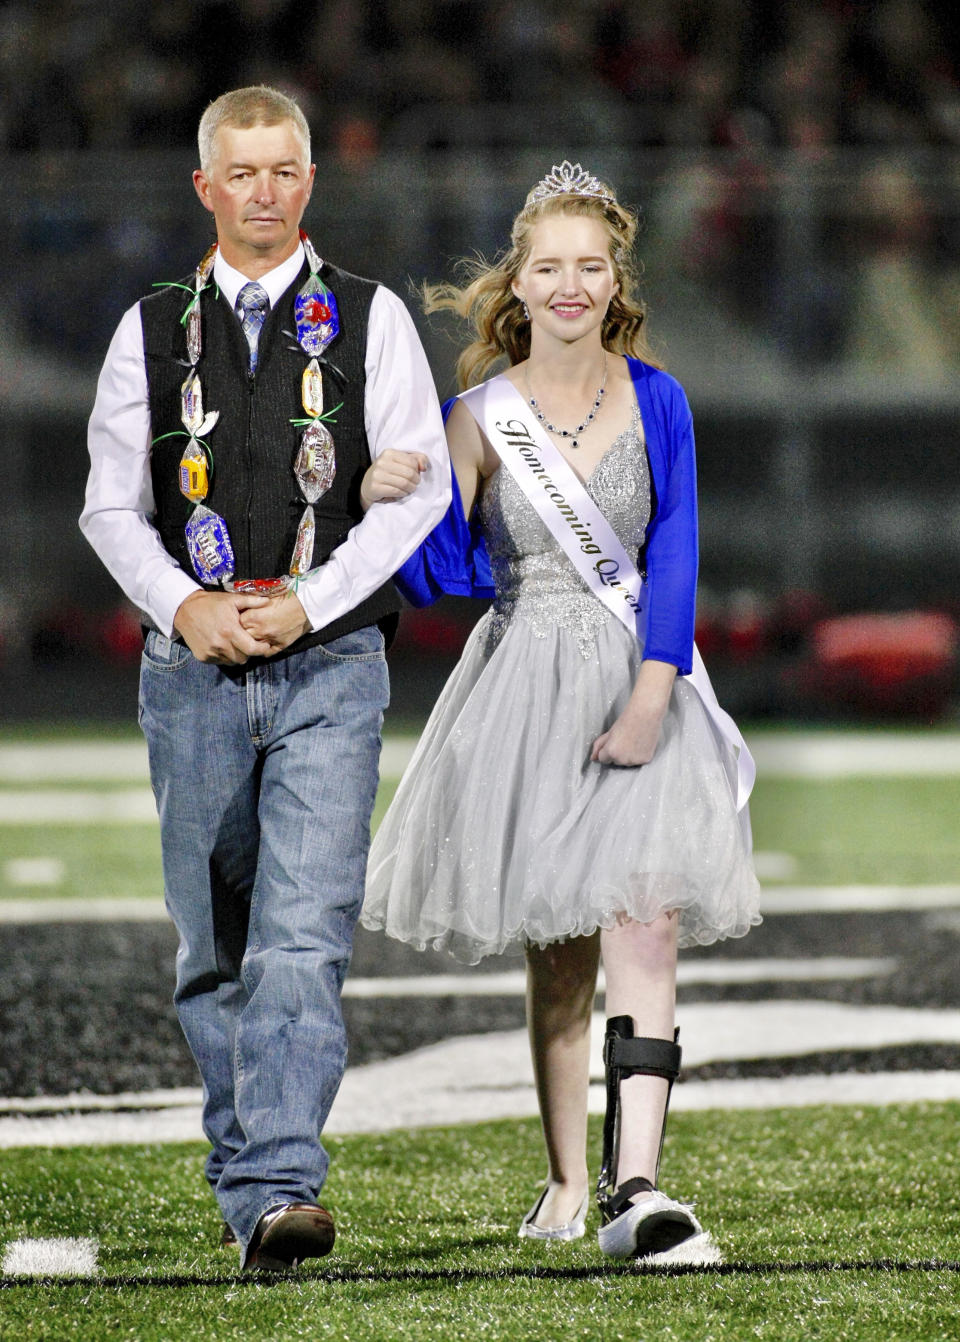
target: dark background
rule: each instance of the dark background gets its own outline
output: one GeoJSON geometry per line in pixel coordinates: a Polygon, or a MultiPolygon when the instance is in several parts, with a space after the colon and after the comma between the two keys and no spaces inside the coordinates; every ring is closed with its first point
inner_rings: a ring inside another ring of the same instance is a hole
{"type": "MultiPolygon", "coordinates": [[[[191,271],[209,239],[210,221],[192,193],[195,125],[206,103],[230,86],[265,80],[298,97],[312,125],[318,184],[305,222],[319,250],[346,268],[381,279],[411,302],[442,392],[450,393],[458,333],[418,314],[415,285],[451,275],[455,257],[498,251],[528,188],[562,158],[579,159],[642,211],[641,251],[652,332],[670,370],[687,386],[697,425],[702,527],[699,641],[724,702],[755,717],[951,717],[957,700],[956,619],[960,614],[960,487],[956,470],[960,336],[960,24],[954,7],[915,0],[764,2],[757,0],[528,0],[520,5],[447,0],[307,3],[273,0],[15,3],[0,5],[0,214],[8,280],[0,349],[0,697],[7,720],[133,716],[138,623],[77,531],[86,471],[84,433],[99,366],[120,313],[153,284],[191,271]],[[831,624],[851,614],[896,616],[890,623],[831,624]]],[[[398,717],[422,718],[479,610],[454,603],[407,619],[392,660],[398,717]]]]}

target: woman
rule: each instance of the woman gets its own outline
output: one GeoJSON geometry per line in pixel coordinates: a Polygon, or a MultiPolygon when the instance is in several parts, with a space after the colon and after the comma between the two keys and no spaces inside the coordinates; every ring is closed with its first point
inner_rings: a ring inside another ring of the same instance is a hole
{"type": "MultiPolygon", "coordinates": [[[[583,1235],[588,1205],[586,1145],[591,1013],[600,958],[605,969],[607,1109],[599,1197],[601,1249],[614,1256],[715,1262],[720,1254],[691,1211],[656,1188],[669,1089],[680,1067],[674,1020],[677,947],[742,935],[759,920],[745,806],[737,815],[735,730],[692,669],[696,572],[696,504],[691,417],[680,385],[656,367],[645,342],[643,306],[633,297],[630,258],[636,222],[605,185],[566,162],[533,188],[514,224],[511,247],[495,266],[480,266],[468,287],[428,290],[430,308],[451,307],[472,320],[477,334],[457,364],[461,385],[472,386],[503,355],[507,371],[454,401],[447,419],[448,444],[460,495],[447,518],[398,578],[420,603],[444,591],[489,593],[488,554],[496,599],[467,642],[371,848],[363,923],[420,946],[441,946],[469,962],[521,943],[528,972],[527,1018],[548,1163],[547,1183],[520,1226],[520,1237],[565,1241],[583,1235]],[[633,570],[633,592],[610,575],[633,570]],[[619,566],[605,557],[619,546],[627,552],[619,566]]],[[[385,452],[364,482],[367,500],[397,499],[416,485],[417,462],[385,452]]]]}

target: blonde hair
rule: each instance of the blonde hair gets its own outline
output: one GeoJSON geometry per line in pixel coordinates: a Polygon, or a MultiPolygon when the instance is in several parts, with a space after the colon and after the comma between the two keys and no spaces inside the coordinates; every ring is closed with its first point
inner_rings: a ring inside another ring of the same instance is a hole
{"type": "Polygon", "coordinates": [[[223,125],[245,130],[257,126],[273,126],[287,120],[291,122],[303,145],[305,166],[310,160],[310,131],[305,116],[296,102],[278,90],[265,85],[254,85],[227,92],[208,105],[201,118],[198,130],[198,144],[201,169],[207,173],[215,156],[215,134],[223,125]]]}
{"type": "Polygon", "coordinates": [[[570,193],[554,195],[525,205],[515,219],[511,232],[511,246],[490,264],[481,259],[464,259],[458,264],[465,281],[462,287],[447,283],[422,286],[425,312],[452,310],[469,322],[476,336],[460,355],[455,369],[461,390],[480,382],[492,365],[504,355],[512,366],[528,358],[530,350],[530,325],[511,286],[529,257],[533,228],[543,219],[555,215],[584,216],[597,219],[608,230],[612,265],[619,288],[611,301],[602,325],[601,340],[609,352],[633,356],[660,368],[646,337],[646,305],[633,293],[638,280],[632,254],[637,228],[636,215],[616,201],[570,193]]]}

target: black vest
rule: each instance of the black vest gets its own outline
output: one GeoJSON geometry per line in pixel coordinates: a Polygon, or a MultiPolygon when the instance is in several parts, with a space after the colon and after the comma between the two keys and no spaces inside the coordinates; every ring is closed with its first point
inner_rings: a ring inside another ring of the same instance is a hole
{"type": "MultiPolygon", "coordinates": [[[[290,421],[307,418],[301,402],[301,377],[308,360],[296,342],[293,303],[309,271],[305,267],[268,315],[259,336],[257,374],[248,375],[248,347],[240,322],[214,284],[201,294],[203,346],[198,368],[205,412],[219,411],[219,420],[206,438],[214,462],[206,504],[225,519],[235,555],[235,578],[272,578],[287,573],[305,503],[292,470],[302,431],[290,421]]],[[[337,298],[341,332],[324,354],[344,380],[323,366],[324,411],[343,403],[328,424],[335,443],[336,475],[331,487],[314,506],[316,528],[313,567],[323,563],[363,516],[359,495],[361,480],[371,461],[364,425],[365,356],[369,310],[377,285],[324,263],[320,276],[337,298]]],[[[181,420],[181,386],[187,374],[185,329],[180,320],[188,301],[183,288],[170,286],[140,301],[152,431],[151,470],[156,512],[153,520],[165,547],[190,577],[199,582],[190,559],[183,530],[194,505],[179,492],[179,464],[186,441],[181,420]]],[[[326,642],[371,623],[393,624],[401,603],[390,581],[343,617],[298,641],[288,651],[326,642]]]]}

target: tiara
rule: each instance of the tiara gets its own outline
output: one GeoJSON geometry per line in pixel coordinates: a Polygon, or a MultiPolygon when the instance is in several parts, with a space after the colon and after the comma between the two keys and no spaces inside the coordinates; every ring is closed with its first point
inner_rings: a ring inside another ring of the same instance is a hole
{"type": "Polygon", "coordinates": [[[551,172],[535,185],[526,198],[525,207],[551,196],[565,194],[571,194],[597,198],[608,201],[615,201],[615,196],[598,179],[587,172],[580,163],[572,164],[565,159],[561,165],[553,165],[551,172]]]}

